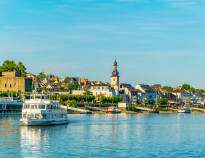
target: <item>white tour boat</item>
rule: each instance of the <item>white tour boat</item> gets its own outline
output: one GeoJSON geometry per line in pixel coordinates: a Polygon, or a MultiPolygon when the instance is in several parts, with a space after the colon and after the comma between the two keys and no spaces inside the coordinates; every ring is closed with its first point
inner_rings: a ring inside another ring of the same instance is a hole
{"type": "Polygon", "coordinates": [[[22,111],[22,117],[20,121],[24,123],[26,125],[32,126],[33,125],[48,125],[67,124],[69,121],[67,115],[67,111],[61,109],[60,106],[59,102],[58,102],[51,100],[46,99],[46,96],[44,95],[33,95],[29,100],[25,100],[22,111]]]}

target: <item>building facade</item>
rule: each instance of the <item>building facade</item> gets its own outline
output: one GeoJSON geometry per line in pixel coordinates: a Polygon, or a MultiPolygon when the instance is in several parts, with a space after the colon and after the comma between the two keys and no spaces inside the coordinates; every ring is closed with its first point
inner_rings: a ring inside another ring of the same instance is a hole
{"type": "Polygon", "coordinates": [[[89,91],[93,93],[93,95],[97,97],[98,96],[102,96],[111,97],[115,96],[115,92],[110,86],[106,85],[95,85],[91,86],[91,87],[89,91]]]}
{"type": "Polygon", "coordinates": [[[0,78],[0,91],[6,91],[23,92],[32,91],[32,79],[30,78],[20,77],[20,75],[16,72],[2,72],[2,74],[0,78]]]}
{"type": "Polygon", "coordinates": [[[140,103],[145,103],[152,104],[156,103],[159,98],[161,98],[161,95],[160,94],[155,92],[149,85],[138,84],[137,86],[136,84],[136,90],[139,90],[138,94],[140,97],[140,103]]]}

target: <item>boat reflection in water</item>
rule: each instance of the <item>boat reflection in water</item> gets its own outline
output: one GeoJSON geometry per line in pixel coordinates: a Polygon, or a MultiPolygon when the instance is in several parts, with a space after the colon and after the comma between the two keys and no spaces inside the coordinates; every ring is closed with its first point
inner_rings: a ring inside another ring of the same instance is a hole
{"type": "MultiPolygon", "coordinates": [[[[51,152],[50,150],[49,150],[51,146],[58,146],[56,143],[56,141],[52,141],[53,139],[55,140],[56,139],[60,141],[64,141],[62,137],[59,137],[63,135],[63,133],[66,133],[68,125],[60,125],[58,126],[21,126],[20,131],[20,137],[21,155],[23,157],[40,157],[43,155],[50,154],[51,152]]],[[[52,152],[57,152],[54,150],[53,150],[52,152]]]]}

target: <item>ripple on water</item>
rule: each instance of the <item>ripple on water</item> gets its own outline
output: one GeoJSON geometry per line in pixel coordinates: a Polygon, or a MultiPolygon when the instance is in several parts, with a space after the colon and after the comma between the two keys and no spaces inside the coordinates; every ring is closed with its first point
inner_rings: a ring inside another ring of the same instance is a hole
{"type": "Polygon", "coordinates": [[[0,115],[0,153],[1,157],[81,157],[171,157],[205,157],[204,151],[205,143],[205,114],[176,115],[162,114],[134,114],[126,115],[69,115],[70,121],[69,125],[33,127],[22,126],[19,122],[20,116],[8,115],[0,115]]]}

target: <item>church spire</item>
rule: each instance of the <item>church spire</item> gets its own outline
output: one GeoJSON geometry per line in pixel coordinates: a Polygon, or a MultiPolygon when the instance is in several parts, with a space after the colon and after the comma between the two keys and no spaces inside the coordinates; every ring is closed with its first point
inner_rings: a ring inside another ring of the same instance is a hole
{"type": "Polygon", "coordinates": [[[118,66],[117,63],[116,58],[115,56],[114,66],[118,66]]]}
{"type": "Polygon", "coordinates": [[[116,76],[118,77],[119,75],[119,73],[117,69],[118,65],[117,60],[116,62],[116,57],[114,62],[112,75],[113,77],[116,76]]]}
{"type": "Polygon", "coordinates": [[[115,59],[113,66],[113,70],[111,78],[111,87],[114,88],[116,96],[117,95],[119,95],[119,77],[120,79],[118,69],[118,64],[116,58],[115,59]]]}

